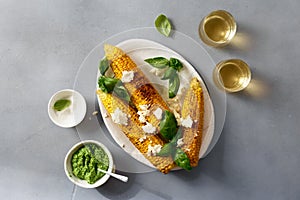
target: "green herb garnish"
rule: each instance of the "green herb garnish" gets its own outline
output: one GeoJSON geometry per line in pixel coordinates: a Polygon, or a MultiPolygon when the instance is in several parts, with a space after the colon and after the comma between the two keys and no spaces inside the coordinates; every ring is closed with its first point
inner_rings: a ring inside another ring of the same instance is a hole
{"type": "Polygon", "coordinates": [[[174,58],[170,58],[170,59],[169,63],[171,68],[173,68],[179,72],[183,67],[183,65],[178,59],[174,58]]]}
{"type": "Polygon", "coordinates": [[[180,80],[178,74],[179,71],[183,68],[183,64],[176,58],[170,58],[169,60],[163,57],[155,57],[153,58],[149,58],[145,60],[144,61],[148,63],[152,66],[156,68],[162,69],[166,67],[168,67],[168,68],[164,73],[163,77],[160,79],[165,80],[169,80],[169,98],[172,98],[176,96],[180,85],[180,80]]]}
{"type": "Polygon", "coordinates": [[[99,70],[101,75],[105,75],[105,72],[108,70],[109,66],[109,62],[106,57],[105,58],[101,60],[99,66],[99,70]]]}
{"type": "Polygon", "coordinates": [[[160,123],[160,133],[166,141],[169,141],[173,139],[173,138],[176,134],[177,130],[177,121],[174,115],[174,114],[169,111],[165,110],[167,111],[164,111],[163,117],[160,123]]]}
{"type": "Polygon", "coordinates": [[[156,155],[159,156],[167,156],[171,155],[174,147],[173,146],[171,143],[166,143],[156,155]]]}
{"type": "Polygon", "coordinates": [[[65,109],[71,105],[71,101],[67,99],[59,99],[61,100],[57,100],[54,104],[53,109],[57,111],[61,111],[65,109]]]}
{"type": "Polygon", "coordinates": [[[178,166],[184,169],[189,171],[189,170],[193,169],[192,168],[190,164],[190,161],[187,155],[182,149],[178,148],[177,148],[174,156],[173,159],[177,166],[178,166]]]}
{"type": "Polygon", "coordinates": [[[113,92],[119,97],[129,103],[130,101],[130,97],[122,82],[121,81],[120,79],[116,84],[113,92]]]}
{"type": "Polygon", "coordinates": [[[159,32],[167,37],[168,37],[171,31],[171,24],[169,20],[165,15],[162,14],[158,16],[155,21],[155,26],[156,28],[159,32]]]}
{"type": "Polygon", "coordinates": [[[176,164],[178,166],[188,171],[192,169],[191,164],[190,166],[190,161],[187,155],[182,149],[177,147],[177,142],[182,136],[182,130],[183,129],[179,128],[176,134],[169,143],[167,143],[162,147],[161,151],[156,154],[158,156],[168,156],[172,155],[172,158],[176,164]]]}
{"type": "Polygon", "coordinates": [[[169,67],[165,72],[162,78],[160,79],[162,80],[166,80],[170,79],[174,77],[176,73],[176,70],[173,68],[169,67]]]}
{"type": "Polygon", "coordinates": [[[103,92],[108,93],[113,93],[120,98],[124,100],[128,103],[133,106],[133,105],[130,100],[130,97],[121,80],[114,78],[107,77],[105,76],[101,76],[100,78],[99,76],[98,83],[99,87],[103,92]]]}
{"type": "Polygon", "coordinates": [[[165,144],[164,145],[161,150],[161,151],[156,154],[159,156],[166,156],[173,155],[174,157],[176,150],[177,146],[177,142],[182,136],[182,130],[180,127],[177,131],[176,135],[172,138],[170,142],[165,144]]]}
{"type": "Polygon", "coordinates": [[[167,67],[168,65],[169,67],[169,60],[163,57],[154,57],[156,58],[151,58],[144,60],[144,61],[148,63],[152,66],[156,68],[162,69],[167,67]]]}
{"type": "Polygon", "coordinates": [[[170,79],[169,80],[169,98],[171,98],[175,97],[179,89],[180,84],[180,80],[178,75],[177,73],[170,79]]]}
{"type": "Polygon", "coordinates": [[[174,136],[170,142],[172,145],[176,147],[177,145],[177,143],[178,139],[182,138],[182,127],[178,127],[180,128],[178,129],[176,135],[174,136]]]}
{"type": "Polygon", "coordinates": [[[118,81],[121,81],[118,79],[102,76],[98,79],[98,85],[101,90],[106,93],[111,93],[114,89],[114,88],[118,81]]]}

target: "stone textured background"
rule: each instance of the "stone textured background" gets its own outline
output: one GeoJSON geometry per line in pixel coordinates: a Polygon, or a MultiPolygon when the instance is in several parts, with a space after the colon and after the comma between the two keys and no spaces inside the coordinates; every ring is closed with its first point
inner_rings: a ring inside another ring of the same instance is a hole
{"type": "Polygon", "coordinates": [[[130,0],[29,0],[25,1],[9,0],[0,0],[0,125],[1,129],[0,150],[0,193],[3,199],[181,199],[294,199],[300,199],[300,175],[299,171],[300,161],[300,135],[299,130],[300,114],[300,95],[299,78],[300,74],[299,37],[300,33],[299,18],[300,1],[294,0],[281,1],[277,0],[254,1],[213,0],[209,1],[197,0],[166,0],[162,1],[130,0]],[[110,179],[106,185],[98,189],[88,190],[75,187],[67,178],[63,169],[64,156],[72,145],[79,140],[75,129],[63,129],[56,126],[49,119],[47,113],[47,103],[53,93],[63,88],[72,88],[77,71],[81,63],[92,48],[105,39],[119,32],[134,28],[153,26],[155,17],[161,13],[166,14],[171,20],[175,29],[188,35],[201,44],[197,29],[202,18],[211,11],[222,8],[232,13],[238,23],[238,37],[247,38],[248,43],[238,47],[232,46],[221,49],[206,48],[216,62],[228,58],[241,58],[250,64],[253,74],[252,84],[245,92],[227,95],[227,114],[224,129],[219,141],[209,156],[201,161],[200,166],[190,173],[180,171],[167,175],[163,175],[157,172],[142,174],[130,174],[130,182],[126,184],[110,179]]]}

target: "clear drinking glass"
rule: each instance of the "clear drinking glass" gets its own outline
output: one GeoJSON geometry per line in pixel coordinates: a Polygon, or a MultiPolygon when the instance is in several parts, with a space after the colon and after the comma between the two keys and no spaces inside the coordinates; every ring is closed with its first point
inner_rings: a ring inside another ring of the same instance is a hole
{"type": "Polygon", "coordinates": [[[204,43],[210,46],[217,47],[221,47],[226,45],[230,43],[231,39],[232,40],[236,33],[237,27],[235,20],[232,15],[228,12],[224,10],[218,10],[212,12],[202,19],[202,20],[199,26],[199,33],[200,37],[204,43]]]}
{"type": "Polygon", "coordinates": [[[230,60],[225,60],[218,63],[215,68],[213,72],[213,79],[216,84],[220,87],[224,89],[228,92],[237,92],[242,90],[246,88],[250,82],[251,78],[251,72],[249,67],[248,64],[243,61],[239,59],[228,59],[230,60]]]}

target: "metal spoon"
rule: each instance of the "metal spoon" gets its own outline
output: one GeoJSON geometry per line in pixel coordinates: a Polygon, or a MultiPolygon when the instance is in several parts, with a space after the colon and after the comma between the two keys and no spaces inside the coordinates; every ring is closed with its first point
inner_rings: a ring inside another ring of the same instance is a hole
{"type": "Polygon", "coordinates": [[[128,181],[128,177],[123,175],[118,174],[111,172],[106,171],[98,168],[98,172],[99,171],[103,173],[107,174],[115,178],[124,182],[127,182],[128,181]]]}

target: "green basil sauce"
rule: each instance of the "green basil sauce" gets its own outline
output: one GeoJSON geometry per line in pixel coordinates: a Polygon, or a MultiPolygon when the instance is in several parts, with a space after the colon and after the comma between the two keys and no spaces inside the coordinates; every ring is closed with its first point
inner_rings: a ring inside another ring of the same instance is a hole
{"type": "Polygon", "coordinates": [[[93,144],[86,144],[86,145],[75,152],[72,157],[71,161],[73,174],[80,179],[85,180],[90,184],[94,183],[106,174],[103,173],[98,171],[97,169],[99,168],[103,170],[107,171],[109,166],[109,160],[108,156],[102,148],[97,145],[93,144]]]}

